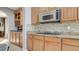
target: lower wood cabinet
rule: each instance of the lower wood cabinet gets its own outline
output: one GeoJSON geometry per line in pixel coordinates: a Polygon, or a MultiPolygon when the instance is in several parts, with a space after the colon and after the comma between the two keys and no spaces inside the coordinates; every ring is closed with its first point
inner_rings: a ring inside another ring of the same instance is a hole
{"type": "Polygon", "coordinates": [[[44,49],[44,37],[39,35],[34,35],[28,34],[27,41],[27,49],[30,51],[43,51],[44,49]]]}
{"type": "Polygon", "coordinates": [[[79,40],[77,39],[62,39],[62,51],[79,51],[79,40]]]}
{"type": "Polygon", "coordinates": [[[50,36],[46,36],[31,34],[33,35],[28,34],[27,47],[28,50],[35,51],[79,51],[79,39],[73,39],[63,38],[59,38],[50,36]]]}
{"type": "Polygon", "coordinates": [[[65,51],[79,51],[79,47],[78,46],[74,46],[65,44],[62,45],[62,50],[65,51]]]}
{"type": "Polygon", "coordinates": [[[33,43],[33,51],[43,51],[44,49],[44,37],[43,36],[35,35],[34,34],[33,43]]]}
{"type": "Polygon", "coordinates": [[[32,35],[28,34],[27,39],[28,37],[27,42],[27,49],[30,51],[34,50],[33,49],[32,44],[33,46],[33,40],[32,35]]]}
{"type": "Polygon", "coordinates": [[[45,51],[57,51],[61,50],[61,44],[60,41],[61,43],[60,39],[52,37],[45,37],[45,51]]]}
{"type": "Polygon", "coordinates": [[[10,32],[10,42],[22,48],[22,32],[18,32],[14,31],[16,32],[10,32]]]}

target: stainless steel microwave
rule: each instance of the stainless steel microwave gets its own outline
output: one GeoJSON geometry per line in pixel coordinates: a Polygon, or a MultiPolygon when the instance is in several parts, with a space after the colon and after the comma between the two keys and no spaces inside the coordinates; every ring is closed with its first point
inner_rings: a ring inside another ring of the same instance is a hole
{"type": "Polygon", "coordinates": [[[60,11],[59,10],[55,10],[53,11],[42,13],[39,14],[39,21],[40,23],[53,22],[60,22],[60,11]]]}

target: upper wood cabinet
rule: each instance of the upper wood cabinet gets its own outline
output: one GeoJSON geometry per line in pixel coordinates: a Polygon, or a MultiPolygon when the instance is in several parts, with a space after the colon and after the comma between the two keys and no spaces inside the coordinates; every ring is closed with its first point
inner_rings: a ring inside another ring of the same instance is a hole
{"type": "Polygon", "coordinates": [[[56,9],[56,7],[39,7],[39,11],[40,13],[52,11],[56,9]]]}
{"type": "Polygon", "coordinates": [[[79,19],[79,7],[77,8],[78,12],[77,10],[78,14],[78,21],[79,19]]]}
{"type": "MultiPolygon", "coordinates": [[[[60,7],[60,19],[61,23],[63,21],[76,21],[78,19],[79,21],[79,8],[75,7],[60,7]]],[[[32,24],[39,24],[39,13],[49,12],[57,9],[57,7],[32,7],[32,15],[31,16],[32,20],[32,24]]]]}
{"type": "Polygon", "coordinates": [[[61,9],[61,21],[66,21],[77,20],[77,8],[75,7],[64,7],[62,8],[61,9]]]}
{"type": "Polygon", "coordinates": [[[31,10],[31,23],[34,24],[39,24],[39,13],[42,13],[55,10],[57,8],[53,7],[32,7],[31,10]]]}
{"type": "Polygon", "coordinates": [[[20,9],[14,11],[15,21],[15,26],[22,26],[23,22],[23,15],[22,8],[18,8],[20,9]]]}
{"type": "Polygon", "coordinates": [[[38,24],[39,18],[39,8],[37,7],[32,7],[31,10],[31,23],[34,24],[38,24]]]}

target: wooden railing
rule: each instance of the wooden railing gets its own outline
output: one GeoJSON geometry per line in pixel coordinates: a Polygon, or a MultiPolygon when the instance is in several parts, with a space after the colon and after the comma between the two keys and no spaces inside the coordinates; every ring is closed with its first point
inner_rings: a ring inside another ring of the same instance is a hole
{"type": "Polygon", "coordinates": [[[22,48],[22,32],[10,32],[10,42],[22,48]]]}

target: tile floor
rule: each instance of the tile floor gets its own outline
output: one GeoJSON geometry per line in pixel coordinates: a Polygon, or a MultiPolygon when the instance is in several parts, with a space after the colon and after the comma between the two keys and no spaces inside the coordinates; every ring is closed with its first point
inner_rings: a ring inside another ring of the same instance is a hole
{"type": "Polygon", "coordinates": [[[23,50],[19,47],[13,44],[10,44],[9,52],[10,51],[21,51],[23,50]]]}

